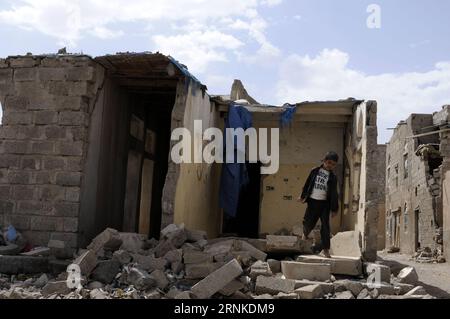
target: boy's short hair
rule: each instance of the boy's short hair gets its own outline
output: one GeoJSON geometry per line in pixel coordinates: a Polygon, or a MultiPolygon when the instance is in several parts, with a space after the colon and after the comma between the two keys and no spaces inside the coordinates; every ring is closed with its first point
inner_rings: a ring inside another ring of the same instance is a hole
{"type": "Polygon", "coordinates": [[[337,153],[333,151],[329,151],[325,156],[325,161],[327,160],[331,160],[337,162],[338,162],[339,158],[338,154],[337,153]]]}

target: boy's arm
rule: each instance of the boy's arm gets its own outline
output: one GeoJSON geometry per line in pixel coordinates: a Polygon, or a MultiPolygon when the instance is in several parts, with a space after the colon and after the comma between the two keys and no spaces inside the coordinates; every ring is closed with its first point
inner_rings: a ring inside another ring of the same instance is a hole
{"type": "Polygon", "coordinates": [[[311,182],[312,176],[312,171],[311,171],[303,187],[302,192],[299,198],[299,199],[303,200],[306,199],[308,186],[311,182]]]}

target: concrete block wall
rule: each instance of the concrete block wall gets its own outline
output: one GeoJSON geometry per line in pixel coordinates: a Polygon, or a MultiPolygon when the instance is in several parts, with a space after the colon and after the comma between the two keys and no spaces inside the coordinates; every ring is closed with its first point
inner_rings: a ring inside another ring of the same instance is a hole
{"type": "Polygon", "coordinates": [[[83,167],[86,154],[90,115],[98,90],[103,80],[104,70],[88,56],[21,56],[0,60],[0,101],[3,107],[3,122],[0,126],[0,225],[4,227],[10,224],[14,225],[34,245],[46,245],[50,239],[64,240],[70,247],[77,247],[78,219],[80,203],[80,192],[83,180],[83,167]]]}

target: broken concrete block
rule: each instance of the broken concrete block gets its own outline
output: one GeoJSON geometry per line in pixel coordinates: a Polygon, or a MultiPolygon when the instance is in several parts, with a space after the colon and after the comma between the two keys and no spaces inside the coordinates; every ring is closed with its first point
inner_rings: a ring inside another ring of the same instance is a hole
{"type": "Polygon", "coordinates": [[[139,265],[139,269],[140,268],[147,271],[160,270],[164,271],[166,267],[168,264],[167,260],[164,258],[156,258],[152,256],[145,256],[137,254],[133,254],[132,256],[133,258],[133,262],[135,262],[139,265]]]}
{"type": "Polygon", "coordinates": [[[415,268],[411,267],[404,267],[399,273],[397,277],[398,282],[400,283],[404,283],[413,285],[417,285],[419,279],[416,271],[415,268]]]}
{"type": "Polygon", "coordinates": [[[100,300],[103,299],[111,299],[111,298],[108,293],[104,291],[101,289],[94,289],[89,293],[90,299],[100,300]]]}
{"type": "Polygon", "coordinates": [[[427,295],[427,293],[423,286],[418,286],[412,289],[404,295],[407,296],[416,296],[421,295],[419,296],[427,295]]]}
{"type": "Polygon", "coordinates": [[[364,286],[362,282],[355,281],[351,280],[338,280],[334,282],[333,281],[334,288],[336,292],[349,291],[356,297],[363,290],[364,286]]]}
{"type": "Polygon", "coordinates": [[[263,252],[266,252],[267,250],[267,240],[265,239],[247,239],[246,241],[253,246],[259,250],[263,252]]]}
{"type": "Polygon", "coordinates": [[[389,266],[379,264],[375,263],[364,263],[364,270],[366,275],[369,276],[372,274],[374,275],[372,277],[376,280],[380,280],[381,282],[390,283],[391,277],[391,270],[389,266]]]}
{"type": "Polygon", "coordinates": [[[331,265],[331,274],[341,275],[358,276],[362,275],[362,263],[361,258],[355,257],[348,257],[332,256],[332,258],[327,258],[319,256],[313,255],[303,255],[297,257],[297,261],[301,262],[310,263],[327,263],[331,265]]]}
{"type": "Polygon", "coordinates": [[[88,250],[83,253],[77,258],[76,257],[75,261],[72,263],[77,265],[80,267],[81,273],[82,275],[89,276],[93,269],[96,267],[97,263],[97,257],[94,251],[90,250],[88,250]]]}
{"type": "Polygon", "coordinates": [[[183,258],[183,253],[182,249],[175,249],[166,253],[163,258],[170,264],[178,262],[181,262],[183,258]]]}
{"type": "Polygon", "coordinates": [[[50,281],[43,287],[42,292],[41,292],[43,296],[48,296],[54,294],[66,295],[67,294],[71,292],[71,290],[68,286],[66,281],[50,281]]]}
{"type": "Polygon", "coordinates": [[[119,236],[122,241],[122,246],[121,244],[120,249],[125,250],[131,253],[139,253],[143,248],[146,238],[145,236],[141,234],[119,232],[119,236]]]}
{"type": "MultiPolygon", "coordinates": [[[[49,256],[50,254],[50,248],[46,247],[38,247],[33,249],[28,252],[21,253],[20,255],[25,256],[32,256],[30,257],[37,256],[49,256]]],[[[0,245],[0,249],[1,251],[1,247],[0,245]]],[[[0,250],[0,254],[1,256],[1,252],[0,250]]]]}
{"type": "Polygon", "coordinates": [[[159,258],[164,256],[170,251],[177,249],[178,248],[174,246],[170,240],[164,239],[162,240],[161,240],[155,248],[154,250],[155,256],[159,258]]]}
{"type": "Polygon", "coordinates": [[[210,244],[205,247],[204,252],[209,254],[213,256],[230,253],[233,249],[234,244],[235,240],[231,238],[231,240],[220,241],[216,243],[210,244]]]}
{"type": "Polygon", "coordinates": [[[269,265],[270,269],[274,274],[282,272],[281,271],[281,261],[273,259],[268,259],[267,262],[269,265]]]}
{"type": "Polygon", "coordinates": [[[341,232],[337,234],[331,238],[331,244],[330,251],[331,255],[340,256],[351,257],[355,257],[362,258],[362,253],[361,249],[362,245],[362,240],[361,235],[359,231],[349,231],[345,232],[341,232]]]}
{"type": "Polygon", "coordinates": [[[161,231],[161,237],[170,241],[174,247],[178,248],[182,246],[185,242],[187,239],[187,235],[185,230],[184,225],[179,226],[172,224],[167,226],[162,230],[161,231]]]}
{"type": "Polygon", "coordinates": [[[219,293],[225,296],[230,296],[234,294],[238,291],[244,288],[244,284],[240,281],[238,280],[234,280],[232,281],[219,291],[219,293]]]}
{"type": "Polygon", "coordinates": [[[122,244],[122,240],[120,234],[117,230],[111,228],[107,228],[101,233],[95,237],[92,241],[86,248],[92,250],[97,253],[102,249],[114,251],[118,249],[122,244]]]}
{"type": "Polygon", "coordinates": [[[181,262],[173,262],[171,265],[171,269],[175,274],[179,274],[184,268],[184,264],[181,262]]]}
{"type": "Polygon", "coordinates": [[[326,294],[333,293],[334,291],[334,285],[331,283],[322,282],[318,281],[302,280],[295,280],[295,289],[298,289],[306,286],[315,285],[319,285],[322,289],[325,295],[326,294]]]}
{"type": "Polygon", "coordinates": [[[110,284],[115,278],[119,272],[120,271],[121,263],[115,260],[108,260],[106,261],[102,261],[98,263],[96,267],[93,271],[91,275],[92,279],[100,282],[106,284],[110,284]]]}
{"type": "Polygon", "coordinates": [[[183,255],[183,260],[185,264],[193,264],[204,263],[213,262],[213,256],[207,253],[200,251],[186,251],[183,255]]]}
{"type": "Polygon", "coordinates": [[[9,275],[16,274],[29,274],[44,273],[48,272],[49,268],[49,263],[48,258],[44,257],[13,256],[0,256],[0,273],[9,275]]]}
{"type": "Polygon", "coordinates": [[[48,276],[46,274],[42,274],[33,284],[35,287],[40,289],[44,287],[49,281],[48,276]]]}
{"type": "Polygon", "coordinates": [[[128,252],[124,250],[118,249],[120,250],[116,250],[113,254],[112,260],[114,260],[118,261],[121,265],[125,265],[131,262],[132,258],[131,254],[128,252]]]}
{"type": "Polygon", "coordinates": [[[268,263],[266,262],[260,261],[256,261],[250,268],[250,272],[249,276],[254,280],[259,276],[272,276],[273,274],[270,268],[268,263]]]}
{"type": "Polygon", "coordinates": [[[185,278],[192,279],[202,279],[206,277],[224,265],[224,263],[220,262],[213,263],[209,262],[205,263],[197,264],[186,264],[185,267],[185,271],[186,273],[185,278]]]}
{"type": "Polygon", "coordinates": [[[256,294],[260,295],[263,294],[268,294],[275,295],[281,292],[288,293],[292,293],[295,288],[295,281],[290,279],[285,279],[277,277],[273,277],[259,276],[256,281],[255,290],[256,294]]]}
{"type": "Polygon", "coordinates": [[[335,299],[343,299],[341,300],[348,299],[355,299],[354,294],[353,296],[352,292],[348,291],[345,291],[341,292],[337,292],[335,295],[335,299]]]}
{"type": "Polygon", "coordinates": [[[398,283],[395,283],[393,287],[398,289],[398,293],[399,295],[403,295],[407,293],[413,289],[415,288],[414,285],[398,283]]]}
{"type": "Polygon", "coordinates": [[[296,292],[300,298],[301,299],[313,299],[322,298],[324,295],[324,291],[323,291],[321,286],[316,284],[317,285],[310,285],[299,288],[295,290],[295,294],[296,292]]]}
{"type": "Polygon", "coordinates": [[[258,295],[253,297],[253,299],[275,299],[275,297],[269,294],[261,294],[263,295],[258,295]]]}
{"type": "Polygon", "coordinates": [[[191,291],[197,298],[202,299],[208,298],[215,294],[226,286],[237,277],[242,274],[243,271],[238,261],[237,260],[233,260],[228,263],[220,268],[216,270],[205,278],[192,287],[191,291]]]}
{"type": "Polygon", "coordinates": [[[282,261],[281,264],[282,272],[286,278],[291,279],[295,279],[299,280],[304,279],[316,281],[325,281],[330,280],[331,276],[331,268],[330,264],[318,263],[307,263],[288,261],[282,261]]]}
{"type": "Polygon", "coordinates": [[[266,237],[267,241],[266,246],[268,252],[272,252],[287,253],[291,252],[294,253],[301,253],[301,249],[300,238],[296,236],[285,236],[267,235],[266,237]]]}
{"type": "Polygon", "coordinates": [[[156,270],[152,272],[151,272],[150,276],[154,279],[158,288],[163,290],[164,289],[169,285],[169,281],[166,276],[164,272],[160,270],[156,270]]]}
{"type": "Polygon", "coordinates": [[[244,250],[249,252],[251,256],[257,260],[260,260],[265,261],[267,257],[267,254],[260,250],[256,248],[252,245],[245,241],[241,240],[237,240],[234,245],[234,249],[237,250],[244,250]]]}
{"type": "Polygon", "coordinates": [[[233,259],[237,259],[243,266],[247,267],[252,265],[254,258],[250,252],[248,251],[232,251],[230,254],[231,259],[226,258],[224,261],[228,262],[233,259]]]}
{"type": "Polygon", "coordinates": [[[358,294],[357,299],[366,299],[368,296],[371,300],[370,294],[368,289],[365,288],[358,294]]]}
{"type": "Polygon", "coordinates": [[[133,268],[129,269],[126,275],[126,280],[129,285],[133,285],[136,289],[143,290],[145,290],[156,286],[156,280],[147,273],[146,271],[133,267],[133,268]]]}

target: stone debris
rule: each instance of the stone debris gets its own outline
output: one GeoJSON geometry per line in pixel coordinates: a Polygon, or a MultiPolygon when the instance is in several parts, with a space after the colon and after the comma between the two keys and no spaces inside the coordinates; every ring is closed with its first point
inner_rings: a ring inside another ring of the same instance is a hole
{"type": "Polygon", "coordinates": [[[330,254],[336,256],[356,257],[360,258],[362,257],[361,244],[362,240],[361,235],[359,231],[348,231],[346,232],[341,232],[332,237],[330,243],[331,245],[330,250],[330,254]]]}
{"type": "MultiPolygon", "coordinates": [[[[160,240],[148,239],[143,235],[131,233],[122,233],[110,228],[106,229],[92,240],[86,249],[81,249],[76,253],[69,251],[63,241],[51,240],[48,247],[37,247],[15,252],[15,255],[0,255],[0,299],[204,299],[209,298],[232,299],[423,299],[433,298],[418,284],[418,276],[413,267],[404,268],[395,278],[388,266],[375,263],[363,263],[361,256],[346,256],[334,255],[329,259],[309,253],[311,240],[303,241],[297,236],[268,235],[266,239],[226,238],[207,239],[206,233],[200,230],[190,230],[181,225],[169,225],[161,231],[160,240]],[[73,276],[77,265],[80,271],[76,281],[73,276]],[[373,278],[381,280],[374,283],[373,278]]],[[[356,235],[352,232],[334,236],[335,243],[354,241],[356,235]]],[[[336,246],[341,254],[345,250],[351,254],[358,255],[357,244],[350,249],[336,246]]],[[[5,243],[4,247],[13,243],[5,243]]]]}
{"type": "Polygon", "coordinates": [[[433,250],[428,247],[424,247],[426,248],[418,249],[417,251],[412,257],[411,259],[419,263],[445,263],[446,261],[445,257],[443,256],[443,252],[441,248],[437,248],[433,250]]]}

